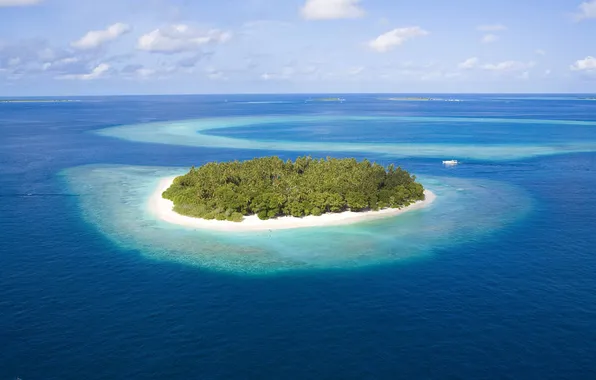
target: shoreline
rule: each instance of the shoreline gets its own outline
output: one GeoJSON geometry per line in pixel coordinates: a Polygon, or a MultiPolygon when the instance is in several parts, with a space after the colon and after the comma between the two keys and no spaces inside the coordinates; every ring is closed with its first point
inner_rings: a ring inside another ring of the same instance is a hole
{"type": "Polygon", "coordinates": [[[290,229],[299,228],[333,226],[350,224],[396,216],[412,210],[420,209],[429,205],[436,199],[436,195],[429,190],[425,190],[426,200],[418,201],[402,209],[384,209],[377,211],[354,212],[348,211],[337,213],[327,213],[320,216],[307,216],[302,218],[287,216],[266,220],[261,220],[255,215],[245,216],[243,222],[238,222],[211,220],[190,217],[179,214],[173,211],[173,202],[162,197],[162,193],[170,187],[175,177],[161,178],[156,189],[149,198],[148,210],[161,220],[169,223],[192,228],[222,231],[256,231],[290,229]]]}

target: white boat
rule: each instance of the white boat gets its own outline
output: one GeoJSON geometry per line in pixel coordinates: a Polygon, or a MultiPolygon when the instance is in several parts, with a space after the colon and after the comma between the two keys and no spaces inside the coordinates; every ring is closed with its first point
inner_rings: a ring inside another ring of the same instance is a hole
{"type": "Polygon", "coordinates": [[[454,166],[459,164],[460,163],[456,160],[446,160],[442,161],[443,164],[449,166],[454,166]]]}

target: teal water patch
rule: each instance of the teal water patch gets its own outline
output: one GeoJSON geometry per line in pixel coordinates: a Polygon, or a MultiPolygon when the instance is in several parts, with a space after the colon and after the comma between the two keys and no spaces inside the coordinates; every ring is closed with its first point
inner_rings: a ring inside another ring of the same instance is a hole
{"type": "Polygon", "coordinates": [[[438,249],[464,243],[492,232],[527,212],[531,203],[525,192],[515,187],[499,182],[442,177],[419,177],[423,184],[437,195],[437,199],[428,207],[390,218],[341,226],[255,232],[230,233],[194,229],[170,224],[157,219],[147,208],[149,197],[156,189],[160,179],[184,173],[185,169],[176,168],[125,166],[101,166],[93,165],[72,168],[61,172],[70,190],[79,196],[79,203],[83,218],[122,248],[136,250],[150,258],[175,261],[215,270],[249,274],[261,274],[292,270],[338,268],[350,268],[388,263],[411,258],[425,257],[438,249]]]}
{"type": "Polygon", "coordinates": [[[350,143],[326,142],[262,141],[211,135],[200,133],[208,130],[249,126],[254,125],[311,122],[335,122],[339,121],[362,122],[365,127],[367,122],[384,121],[426,123],[489,123],[537,125],[568,125],[596,127],[596,122],[592,121],[482,118],[444,117],[404,117],[368,116],[326,116],[243,117],[202,119],[117,126],[95,131],[99,135],[140,142],[202,147],[312,152],[374,152],[378,154],[386,154],[396,157],[421,157],[434,158],[441,157],[501,161],[540,156],[570,153],[591,152],[596,151],[596,142],[562,142],[554,144],[501,144],[403,143],[350,143]]]}

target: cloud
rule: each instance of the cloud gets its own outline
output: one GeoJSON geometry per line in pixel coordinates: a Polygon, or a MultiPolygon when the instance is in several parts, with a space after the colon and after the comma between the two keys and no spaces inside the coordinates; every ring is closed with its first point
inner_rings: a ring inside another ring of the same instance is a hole
{"type": "Polygon", "coordinates": [[[166,27],[157,29],[140,37],[137,44],[137,48],[144,51],[169,54],[190,51],[195,51],[199,48],[206,45],[223,43],[229,40],[232,36],[230,32],[221,31],[217,29],[212,29],[206,32],[201,32],[190,27],[184,24],[177,24],[166,27]]]}
{"type": "Polygon", "coordinates": [[[200,54],[195,54],[191,56],[182,58],[180,59],[176,62],[176,66],[182,68],[192,68],[196,66],[201,60],[211,57],[212,53],[198,53],[200,54]]]}
{"type": "Polygon", "coordinates": [[[129,25],[122,23],[116,23],[105,28],[107,29],[90,31],[81,38],[71,44],[72,47],[83,50],[96,48],[108,42],[115,40],[121,36],[131,31],[131,27],[129,25]]]}
{"type": "Polygon", "coordinates": [[[531,68],[535,66],[535,62],[507,61],[496,63],[489,63],[481,64],[480,60],[476,57],[472,57],[462,62],[458,66],[458,68],[467,70],[474,69],[480,69],[488,71],[497,72],[509,72],[526,71],[531,68]]]}
{"type": "Polygon", "coordinates": [[[25,6],[29,6],[38,4],[42,2],[44,0],[0,0],[0,7],[10,7],[25,6]]]}
{"type": "Polygon", "coordinates": [[[505,25],[499,24],[487,24],[483,25],[479,25],[477,28],[478,31],[489,32],[491,32],[504,31],[508,29],[505,25]]]}
{"type": "Polygon", "coordinates": [[[541,55],[542,56],[546,55],[546,51],[542,49],[536,49],[535,52],[537,55],[541,55]]]}
{"type": "Polygon", "coordinates": [[[517,61],[513,61],[505,61],[497,63],[491,63],[485,64],[480,66],[480,68],[488,71],[499,72],[505,72],[526,70],[535,66],[535,62],[526,62],[528,63],[517,61]]]}
{"type": "Polygon", "coordinates": [[[472,57],[460,63],[458,66],[461,69],[472,69],[477,67],[479,63],[479,59],[476,57],[472,57]]]}
{"type": "Polygon", "coordinates": [[[99,78],[103,76],[110,70],[110,66],[106,63],[102,63],[94,67],[90,72],[83,74],[70,74],[58,76],[58,79],[87,80],[90,80],[99,78]]]}
{"type": "Polygon", "coordinates": [[[133,74],[138,72],[138,70],[140,70],[144,68],[144,66],[140,64],[128,64],[121,69],[120,72],[124,74],[133,74]]]}
{"type": "Polygon", "coordinates": [[[118,74],[124,78],[130,80],[147,80],[152,79],[161,80],[173,77],[173,76],[182,72],[189,73],[193,71],[187,70],[174,64],[166,62],[162,62],[160,66],[152,68],[146,66],[142,64],[135,63],[126,65],[119,70],[118,74]]]}
{"type": "Polygon", "coordinates": [[[43,71],[54,72],[70,72],[77,71],[78,68],[86,68],[86,65],[82,58],[74,56],[68,56],[70,57],[63,58],[48,62],[43,63],[43,71]]]}
{"type": "Polygon", "coordinates": [[[127,78],[132,79],[136,78],[141,79],[146,79],[155,75],[157,71],[139,64],[132,64],[124,67],[120,72],[127,78]]]}
{"type": "Polygon", "coordinates": [[[397,46],[401,45],[408,40],[416,37],[429,35],[429,32],[417,26],[413,27],[396,28],[379,36],[375,39],[369,42],[368,44],[370,48],[378,52],[386,52],[397,46]]]}
{"type": "Polygon", "coordinates": [[[593,56],[589,56],[584,59],[578,60],[572,65],[570,67],[571,71],[587,72],[591,73],[596,72],[596,58],[592,57],[593,56]]]}
{"type": "Polygon", "coordinates": [[[486,44],[498,41],[500,37],[494,34],[487,34],[485,35],[484,35],[481,41],[486,44]]]}
{"type": "Polygon", "coordinates": [[[54,75],[73,74],[80,74],[88,72],[90,66],[96,65],[99,58],[97,54],[79,54],[69,49],[57,48],[50,45],[47,41],[39,39],[19,41],[6,45],[0,45],[0,67],[4,67],[12,74],[19,77],[26,75],[40,75],[46,73],[50,73],[54,75]]]}
{"type": "Polygon", "coordinates": [[[358,4],[361,0],[307,0],[305,4],[301,9],[301,13],[302,17],[308,20],[318,20],[341,19],[350,19],[362,17],[365,12],[358,4]]]}
{"type": "Polygon", "coordinates": [[[587,1],[582,3],[578,6],[579,10],[579,12],[575,14],[577,21],[582,20],[596,18],[596,0],[590,0],[592,1],[587,1]]]}

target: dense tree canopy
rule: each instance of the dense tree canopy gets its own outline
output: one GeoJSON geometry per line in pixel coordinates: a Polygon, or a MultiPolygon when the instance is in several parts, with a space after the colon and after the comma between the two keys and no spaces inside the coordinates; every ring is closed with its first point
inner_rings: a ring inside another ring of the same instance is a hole
{"type": "Polygon", "coordinates": [[[241,162],[237,161],[207,164],[198,168],[192,167],[188,173],[175,179],[171,187],[163,193],[163,197],[174,202],[174,211],[184,215],[208,219],[241,221],[244,215],[257,214],[260,219],[266,219],[289,215],[299,217],[330,212],[377,210],[384,208],[401,208],[424,198],[424,188],[406,171],[392,165],[385,167],[367,160],[359,162],[355,159],[314,159],[310,157],[299,157],[294,161],[284,161],[277,157],[264,157],[241,162]]]}

